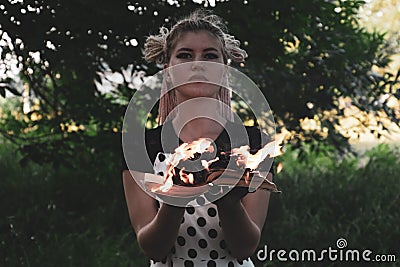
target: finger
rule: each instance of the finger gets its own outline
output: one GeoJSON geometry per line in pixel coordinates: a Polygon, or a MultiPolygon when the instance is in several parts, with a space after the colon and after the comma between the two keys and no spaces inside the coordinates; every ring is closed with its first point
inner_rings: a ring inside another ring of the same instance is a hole
{"type": "Polygon", "coordinates": [[[186,207],[189,202],[195,199],[196,198],[192,196],[190,197],[184,197],[170,196],[163,194],[157,194],[157,198],[162,202],[173,206],[182,207],[186,207]]]}

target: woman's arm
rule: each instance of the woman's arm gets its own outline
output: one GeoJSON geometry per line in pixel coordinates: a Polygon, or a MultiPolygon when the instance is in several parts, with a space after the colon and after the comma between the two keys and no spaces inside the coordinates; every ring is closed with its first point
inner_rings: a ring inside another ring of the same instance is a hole
{"type": "Polygon", "coordinates": [[[163,203],[157,212],[156,200],[143,191],[138,185],[128,170],[123,170],[123,181],[126,200],[131,223],[135,231],[139,245],[145,254],[152,259],[160,261],[166,257],[171,250],[176,240],[179,228],[185,209],[180,207],[174,207],[163,203]]]}
{"type": "MultiPolygon", "coordinates": [[[[221,199],[216,202],[220,219],[221,225],[227,245],[233,256],[240,260],[251,256],[257,248],[259,243],[263,226],[266,218],[269,202],[270,192],[261,190],[246,195],[241,199],[247,188],[235,188],[221,199]]],[[[272,180],[272,174],[268,172],[267,179],[272,180]]]]}

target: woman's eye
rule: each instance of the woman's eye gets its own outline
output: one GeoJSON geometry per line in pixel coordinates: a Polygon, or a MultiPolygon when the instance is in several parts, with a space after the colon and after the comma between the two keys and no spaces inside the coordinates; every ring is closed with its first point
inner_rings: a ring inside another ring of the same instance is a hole
{"type": "Polygon", "coordinates": [[[207,59],[218,59],[219,57],[217,54],[213,53],[207,53],[204,57],[207,59]]]}
{"type": "Polygon", "coordinates": [[[182,59],[190,59],[191,58],[191,54],[189,53],[179,53],[177,56],[177,58],[182,59]]]}

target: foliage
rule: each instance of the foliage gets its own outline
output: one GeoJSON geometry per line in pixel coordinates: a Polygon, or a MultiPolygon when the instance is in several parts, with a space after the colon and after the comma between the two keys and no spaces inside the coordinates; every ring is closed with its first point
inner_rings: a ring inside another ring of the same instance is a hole
{"type": "Polygon", "coordinates": [[[390,36],[391,35],[398,35],[398,31],[400,30],[400,18],[399,5],[395,1],[379,0],[372,1],[368,1],[362,8],[360,14],[361,21],[367,28],[371,29],[376,28],[382,31],[388,32],[390,36]]]}
{"type": "MultiPolygon", "coordinates": [[[[374,255],[379,254],[395,254],[398,261],[397,250],[400,230],[397,222],[400,215],[398,209],[400,184],[398,180],[400,147],[391,148],[387,145],[380,145],[360,157],[342,157],[327,147],[318,152],[308,150],[305,161],[300,161],[298,157],[298,151],[289,151],[282,156],[281,160],[284,167],[283,172],[276,176],[275,181],[283,191],[282,195],[273,195],[270,204],[270,208],[261,243],[261,247],[268,244],[268,249],[284,249],[288,251],[292,249],[314,249],[317,253],[329,247],[336,249],[336,241],[340,238],[346,238],[349,249],[372,250],[374,255]]],[[[264,262],[265,266],[311,266],[311,262],[280,262],[275,258],[274,262],[264,262]]],[[[323,265],[328,266],[342,266],[340,262],[325,261],[323,265]]],[[[365,261],[348,263],[352,266],[365,266],[365,261]]],[[[382,263],[367,263],[372,266],[381,266],[382,263]]],[[[396,263],[384,263],[395,267],[396,263]]],[[[314,264],[321,267],[321,261],[314,264]]]]}
{"type": "MultiPolygon", "coordinates": [[[[18,144],[27,157],[42,162],[53,162],[78,167],[80,163],[75,160],[77,153],[88,159],[101,152],[119,153],[119,133],[126,104],[134,92],[131,80],[140,70],[150,75],[159,70],[156,66],[146,64],[142,58],[142,48],[146,36],[157,31],[159,25],[169,25],[178,17],[200,6],[192,1],[149,1],[52,1],[9,1],[2,4],[1,31],[8,41],[2,44],[2,59],[10,52],[18,59],[22,80],[29,88],[32,95],[39,100],[38,108],[26,115],[27,121],[23,122],[9,115],[1,127],[1,133],[18,144]],[[108,94],[102,94],[95,85],[94,80],[103,78],[103,73],[114,75],[117,71],[123,73],[115,76],[120,80],[120,85],[108,94]],[[35,138],[31,138],[17,127],[26,127],[21,123],[34,127],[35,138]]],[[[328,140],[339,149],[345,142],[334,126],[342,110],[338,108],[338,97],[349,95],[361,110],[373,110],[384,109],[393,120],[399,119],[385,101],[377,101],[381,94],[387,93],[399,96],[394,85],[398,78],[390,74],[379,75],[371,72],[372,65],[385,66],[388,62],[387,55],[381,53],[385,45],[382,34],[368,32],[358,25],[355,16],[363,1],[321,1],[317,0],[285,1],[260,1],[247,1],[218,2],[213,10],[226,20],[231,31],[242,41],[250,56],[244,67],[237,66],[257,83],[269,101],[280,128],[284,126],[290,131],[302,132],[300,121],[306,117],[319,119],[321,128],[329,132],[328,140]],[[337,111],[335,115],[329,112],[333,109],[337,111]]],[[[317,131],[303,132],[305,137],[296,141],[320,140],[326,137],[317,131]]],[[[5,80],[0,87],[3,92],[12,88],[21,93],[22,88],[15,88],[5,80]]]]}
{"type": "Polygon", "coordinates": [[[130,225],[126,207],[124,203],[121,174],[116,172],[115,164],[104,164],[96,169],[74,169],[60,168],[56,170],[49,164],[43,165],[28,163],[23,169],[15,162],[23,156],[15,151],[15,146],[1,142],[0,147],[0,171],[1,181],[0,196],[2,203],[0,210],[0,266],[7,266],[125,266],[144,266],[146,261],[141,254],[136,243],[134,234],[130,225]]]}

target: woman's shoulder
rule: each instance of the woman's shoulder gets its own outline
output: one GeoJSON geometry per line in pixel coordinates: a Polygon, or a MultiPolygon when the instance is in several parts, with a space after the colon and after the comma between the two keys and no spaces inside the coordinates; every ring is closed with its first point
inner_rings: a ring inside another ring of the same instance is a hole
{"type": "Polygon", "coordinates": [[[146,139],[150,141],[151,140],[157,140],[161,138],[161,134],[163,126],[161,125],[159,126],[155,127],[157,128],[147,129],[145,131],[145,135],[146,139]]]}
{"type": "Polygon", "coordinates": [[[145,132],[146,142],[160,142],[161,140],[161,135],[163,135],[167,133],[170,134],[172,128],[172,124],[169,122],[167,122],[163,124],[151,129],[146,129],[145,132]]]}
{"type": "MultiPolygon", "coordinates": [[[[229,122],[226,126],[230,128],[231,132],[239,132],[243,131],[243,127],[245,129],[248,139],[248,145],[250,146],[251,150],[258,150],[271,140],[271,138],[264,132],[262,128],[256,125],[254,126],[247,126],[240,123],[234,122],[229,122]]],[[[239,143],[243,142],[245,140],[240,140],[239,143]]]]}
{"type": "Polygon", "coordinates": [[[175,133],[171,122],[167,122],[162,125],[160,125],[154,128],[145,130],[145,140],[146,146],[149,151],[160,152],[170,152],[174,150],[179,144],[179,140],[175,133]]]}

